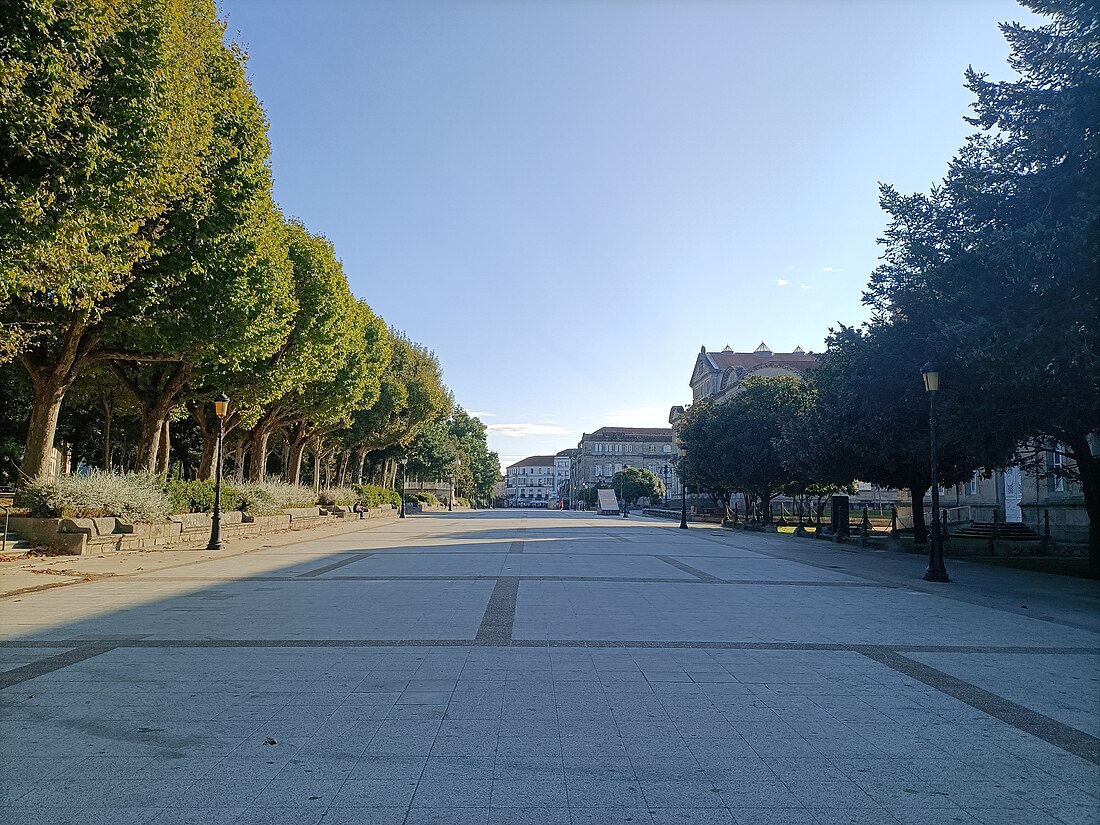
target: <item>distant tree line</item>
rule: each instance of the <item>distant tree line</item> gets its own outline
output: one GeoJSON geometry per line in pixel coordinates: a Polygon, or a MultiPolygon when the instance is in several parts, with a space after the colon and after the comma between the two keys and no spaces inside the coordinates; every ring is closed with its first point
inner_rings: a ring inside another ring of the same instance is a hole
{"type": "MultiPolygon", "coordinates": [[[[819,367],[804,381],[747,382],[743,393],[725,405],[697,404],[690,408],[679,433],[689,448],[687,476],[720,500],[737,491],[762,504],[779,492],[802,496],[856,479],[911,490],[915,502],[929,489],[928,404],[920,379],[921,364],[934,361],[941,369],[939,479],[946,485],[968,479],[975,471],[1002,468],[1039,449],[1056,449],[1072,460],[1064,472],[1077,473],[1090,523],[1089,539],[1091,572],[1100,578],[1100,457],[1091,453],[1089,435],[1100,436],[1100,96],[1100,21],[1095,3],[1072,0],[1027,0],[1022,4],[1050,20],[1041,26],[1002,25],[1018,80],[997,83],[969,68],[965,84],[977,96],[969,123],[978,128],[950,163],[946,178],[929,192],[904,195],[887,185],[881,187],[881,204],[890,218],[883,240],[882,264],[873,273],[863,299],[873,318],[861,327],[833,329],[819,367]]],[[[921,507],[916,508],[919,534],[923,534],[921,507]]]]}
{"type": "Polygon", "coordinates": [[[212,478],[218,425],[208,401],[222,391],[232,398],[226,428],[229,467],[238,477],[256,481],[273,472],[292,482],[394,481],[395,460],[425,429],[451,429],[453,453],[467,456],[470,495],[490,495],[482,465],[490,463],[482,427],[455,407],[434,354],[388,326],[351,290],[331,242],[281,213],[272,198],[267,119],[244,74],[244,53],[226,40],[212,0],[88,0],[77,4],[13,0],[0,15],[0,286],[0,447],[20,467],[16,480],[38,479],[50,470],[54,446],[63,441],[73,464],[212,478]]]}

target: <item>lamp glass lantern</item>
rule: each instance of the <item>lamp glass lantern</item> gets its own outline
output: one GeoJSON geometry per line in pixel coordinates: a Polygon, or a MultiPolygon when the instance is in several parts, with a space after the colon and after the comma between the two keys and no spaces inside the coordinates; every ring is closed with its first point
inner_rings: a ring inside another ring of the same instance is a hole
{"type": "Polygon", "coordinates": [[[932,393],[939,391],[940,377],[940,373],[938,367],[932,362],[927,362],[921,369],[925,392],[932,393]]]}

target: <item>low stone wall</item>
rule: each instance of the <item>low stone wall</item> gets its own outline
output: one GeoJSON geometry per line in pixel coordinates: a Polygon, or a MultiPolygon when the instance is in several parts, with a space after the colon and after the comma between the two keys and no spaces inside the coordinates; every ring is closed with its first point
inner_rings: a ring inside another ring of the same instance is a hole
{"type": "MultiPolygon", "coordinates": [[[[45,548],[59,555],[100,555],[108,552],[158,549],[204,549],[209,542],[213,517],[208,513],[175,514],[169,522],[157,524],[131,524],[112,518],[49,519],[29,518],[11,518],[10,528],[36,546],[45,548]]],[[[237,511],[222,512],[220,519],[220,531],[223,541],[255,537],[292,530],[304,530],[347,519],[396,517],[397,509],[387,506],[355,514],[350,508],[295,508],[276,515],[254,515],[237,511]]]]}

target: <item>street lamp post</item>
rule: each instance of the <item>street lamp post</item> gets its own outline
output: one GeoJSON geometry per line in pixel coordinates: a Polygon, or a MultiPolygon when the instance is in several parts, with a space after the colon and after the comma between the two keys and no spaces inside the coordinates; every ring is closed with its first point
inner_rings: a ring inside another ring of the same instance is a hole
{"type": "Polygon", "coordinates": [[[399,460],[401,467],[400,501],[399,514],[399,518],[406,518],[405,505],[405,489],[406,469],[408,461],[408,457],[404,457],[399,460]]]}
{"type": "Polygon", "coordinates": [[[943,538],[940,519],[937,462],[937,432],[936,395],[939,389],[939,369],[934,363],[928,362],[921,369],[925,390],[930,400],[931,481],[932,511],[932,533],[930,543],[928,568],[922,578],[926,581],[947,583],[951,581],[944,564],[943,547],[943,538]]]}
{"type": "Polygon", "coordinates": [[[688,529],[686,501],[686,459],[687,451],[681,445],[680,450],[680,459],[679,472],[681,488],[681,522],[679,526],[680,529],[688,529]]]}
{"type": "Polygon", "coordinates": [[[223,391],[214,401],[215,414],[218,419],[218,431],[215,470],[215,490],[210,539],[207,547],[208,551],[222,551],[222,544],[220,530],[220,497],[222,470],[222,456],[224,433],[224,421],[227,411],[229,399],[223,391]]]}
{"type": "Polygon", "coordinates": [[[668,486],[669,478],[669,467],[667,463],[665,463],[662,468],[662,476],[665,487],[664,494],[665,506],[667,507],[669,496],[669,490],[668,486]]]}

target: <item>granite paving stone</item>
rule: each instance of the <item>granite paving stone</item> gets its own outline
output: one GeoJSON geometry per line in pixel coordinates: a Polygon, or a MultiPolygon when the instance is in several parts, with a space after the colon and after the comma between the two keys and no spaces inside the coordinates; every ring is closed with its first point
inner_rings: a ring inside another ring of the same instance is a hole
{"type": "Polygon", "coordinates": [[[0,598],[0,821],[14,825],[157,823],[163,825],[510,823],[560,825],[823,825],[882,824],[1099,825],[1100,810],[1100,591],[1095,583],[950,561],[951,585],[925,584],[921,557],[766,534],[641,518],[617,520],[584,513],[499,510],[417,514],[407,519],[299,535],[273,546],[229,542],[223,554],[117,554],[108,562],[113,575],[0,598]]]}

